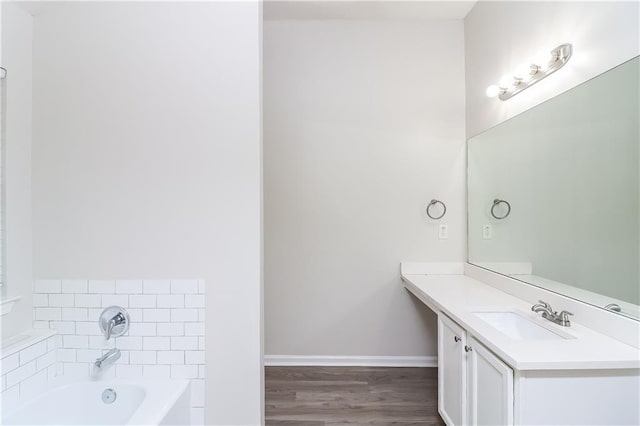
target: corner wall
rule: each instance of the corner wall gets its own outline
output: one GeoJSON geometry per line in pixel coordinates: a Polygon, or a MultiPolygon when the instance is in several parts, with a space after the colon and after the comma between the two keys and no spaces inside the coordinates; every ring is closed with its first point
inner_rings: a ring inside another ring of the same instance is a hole
{"type": "Polygon", "coordinates": [[[207,424],[260,424],[262,416],[261,366],[260,197],[260,19],[259,2],[147,3],[70,3],[47,4],[34,16],[34,127],[33,150],[34,278],[117,280],[141,277],[172,279],[197,276],[206,282],[206,354],[205,415],[207,424]]]}
{"type": "Polygon", "coordinates": [[[628,60],[640,53],[640,2],[593,2],[479,1],[465,18],[464,25],[465,34],[466,126],[467,138],[471,138],[493,126],[628,60]],[[574,48],[573,57],[563,69],[509,100],[504,102],[484,95],[488,86],[497,83],[503,75],[510,75],[520,63],[526,62],[541,52],[548,51],[563,43],[572,43],[574,48]]]}
{"type": "Polygon", "coordinates": [[[32,207],[31,192],[32,178],[31,174],[32,134],[32,16],[25,10],[15,4],[1,2],[1,25],[2,43],[0,65],[7,69],[6,87],[6,116],[5,149],[3,153],[5,189],[5,258],[6,286],[2,290],[2,298],[21,296],[21,300],[14,305],[12,312],[0,318],[2,339],[8,338],[31,328],[32,316],[32,207]]]}

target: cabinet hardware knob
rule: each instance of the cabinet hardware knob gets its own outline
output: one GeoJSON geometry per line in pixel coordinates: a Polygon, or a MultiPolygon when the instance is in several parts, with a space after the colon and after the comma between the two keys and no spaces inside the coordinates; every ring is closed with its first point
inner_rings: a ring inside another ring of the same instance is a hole
{"type": "Polygon", "coordinates": [[[466,345],[465,344],[464,350],[465,348],[465,352],[469,352],[473,350],[472,349],[470,346],[466,345]]]}
{"type": "Polygon", "coordinates": [[[456,342],[460,342],[462,339],[460,337],[456,336],[454,336],[454,341],[456,342]]]}

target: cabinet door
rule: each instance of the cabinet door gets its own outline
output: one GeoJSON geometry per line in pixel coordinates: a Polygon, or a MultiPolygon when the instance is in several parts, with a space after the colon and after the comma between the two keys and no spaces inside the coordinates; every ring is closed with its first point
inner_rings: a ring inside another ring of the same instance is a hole
{"type": "Polygon", "coordinates": [[[438,317],[438,410],[444,421],[449,425],[465,425],[467,421],[466,398],[467,393],[466,386],[466,367],[464,347],[466,343],[466,335],[464,330],[441,313],[438,317]]]}
{"type": "Polygon", "coordinates": [[[470,424],[475,425],[513,425],[513,370],[472,337],[467,336],[469,350],[467,354],[468,363],[469,408],[470,424]]]}

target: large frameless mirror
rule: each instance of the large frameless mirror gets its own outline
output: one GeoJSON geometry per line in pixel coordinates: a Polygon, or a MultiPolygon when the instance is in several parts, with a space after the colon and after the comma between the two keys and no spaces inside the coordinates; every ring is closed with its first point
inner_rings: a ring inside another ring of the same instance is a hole
{"type": "Polygon", "coordinates": [[[468,140],[468,259],[470,263],[636,319],[640,318],[640,199],[639,102],[640,86],[639,61],[637,57],[468,140]]]}

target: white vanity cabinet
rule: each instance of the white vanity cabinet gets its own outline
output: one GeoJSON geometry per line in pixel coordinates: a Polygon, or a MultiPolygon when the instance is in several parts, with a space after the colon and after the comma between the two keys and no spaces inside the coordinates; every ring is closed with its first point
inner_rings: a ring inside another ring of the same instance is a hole
{"type": "Polygon", "coordinates": [[[441,312],[438,316],[438,382],[439,386],[438,409],[445,422],[450,425],[513,425],[513,399],[514,377],[512,369],[459,326],[441,312]]]}

